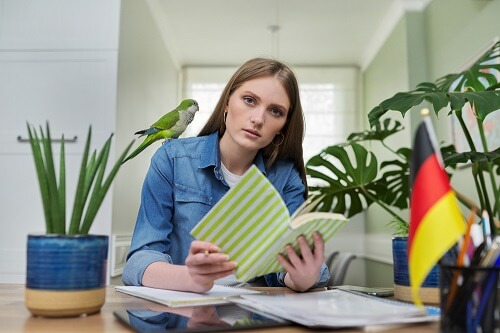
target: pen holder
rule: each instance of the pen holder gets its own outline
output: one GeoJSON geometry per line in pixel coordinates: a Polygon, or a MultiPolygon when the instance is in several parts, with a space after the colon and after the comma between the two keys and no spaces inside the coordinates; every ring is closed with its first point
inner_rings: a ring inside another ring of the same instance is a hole
{"type": "Polygon", "coordinates": [[[440,264],[441,322],[441,332],[500,332],[500,304],[499,279],[500,267],[462,267],[440,264]]]}

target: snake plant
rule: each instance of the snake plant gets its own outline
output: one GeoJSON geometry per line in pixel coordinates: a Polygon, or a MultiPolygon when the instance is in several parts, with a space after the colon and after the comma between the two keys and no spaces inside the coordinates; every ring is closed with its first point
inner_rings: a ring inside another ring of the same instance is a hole
{"type": "Polygon", "coordinates": [[[60,156],[57,175],[52,147],[53,141],[50,132],[49,124],[47,123],[44,131],[41,125],[38,133],[34,126],[28,123],[27,128],[30,143],[35,165],[43,206],[47,234],[66,234],[70,235],[81,234],[87,235],[110,186],[120,168],[121,164],[131,147],[133,142],[128,145],[118,159],[106,177],[105,176],[106,168],[111,146],[112,133],[99,152],[95,150],[90,154],[91,132],[91,126],[89,128],[81,163],[72,212],[69,222],[69,227],[66,231],[66,169],[64,136],[61,137],[60,156]]]}

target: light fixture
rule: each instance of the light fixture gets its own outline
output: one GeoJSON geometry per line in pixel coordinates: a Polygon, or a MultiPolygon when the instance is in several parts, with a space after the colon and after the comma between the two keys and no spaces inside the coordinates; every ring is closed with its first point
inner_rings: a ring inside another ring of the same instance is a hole
{"type": "Polygon", "coordinates": [[[273,58],[278,59],[279,57],[279,34],[280,26],[278,25],[271,25],[267,27],[269,28],[268,29],[271,33],[271,54],[273,58]]]}

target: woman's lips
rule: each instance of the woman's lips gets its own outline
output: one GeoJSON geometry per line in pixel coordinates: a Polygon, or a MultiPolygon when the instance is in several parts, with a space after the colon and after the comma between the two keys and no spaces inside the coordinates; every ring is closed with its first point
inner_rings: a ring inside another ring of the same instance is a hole
{"type": "Polygon", "coordinates": [[[259,132],[249,129],[245,129],[243,130],[251,136],[254,137],[259,137],[261,136],[259,132]]]}

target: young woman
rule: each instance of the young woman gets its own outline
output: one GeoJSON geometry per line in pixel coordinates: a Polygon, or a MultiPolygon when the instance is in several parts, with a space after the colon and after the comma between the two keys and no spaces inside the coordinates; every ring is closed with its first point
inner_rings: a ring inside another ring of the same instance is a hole
{"type": "MultiPolygon", "coordinates": [[[[297,82],[293,72],[283,63],[271,59],[257,58],[248,61],[238,69],[227,84],[213,113],[198,137],[166,141],[154,155],[143,185],[141,204],[130,250],[123,274],[123,282],[127,285],[139,285],[168,289],[201,292],[211,289],[215,280],[233,274],[237,264],[231,261],[215,244],[194,240],[188,233],[202,218],[239,179],[253,163],[264,173],[280,193],[292,214],[307,197],[306,175],[302,154],[304,123],[297,82]]],[[[311,249],[303,236],[298,238],[300,253],[296,253],[290,245],[285,249],[288,259],[280,254],[277,259],[286,271],[263,276],[268,286],[286,286],[297,291],[304,291],[313,287],[325,285],[330,277],[324,261],[324,244],[320,234],[316,232],[313,236],[314,245],[311,249]]]]}

